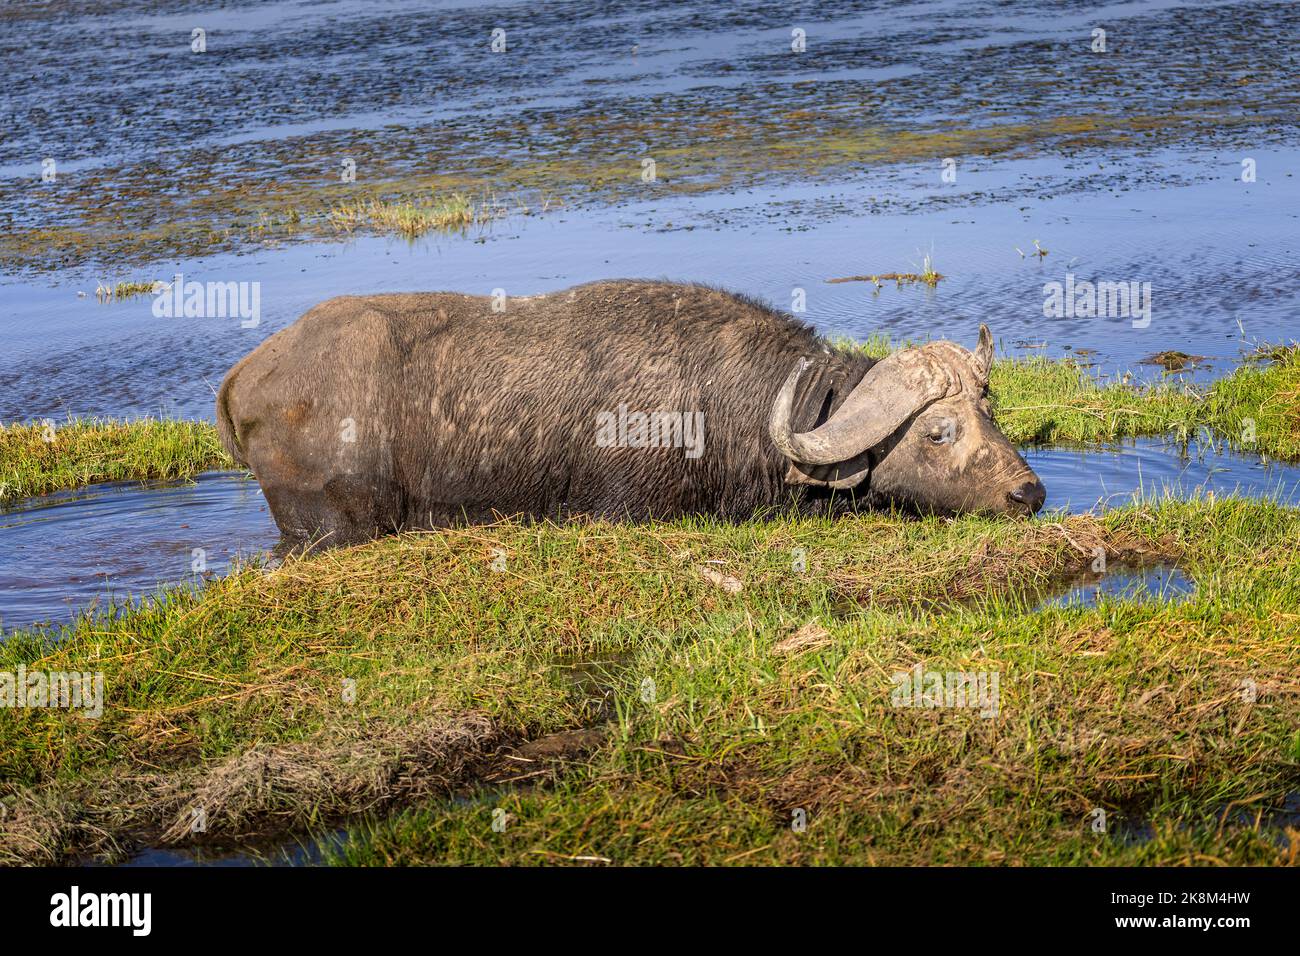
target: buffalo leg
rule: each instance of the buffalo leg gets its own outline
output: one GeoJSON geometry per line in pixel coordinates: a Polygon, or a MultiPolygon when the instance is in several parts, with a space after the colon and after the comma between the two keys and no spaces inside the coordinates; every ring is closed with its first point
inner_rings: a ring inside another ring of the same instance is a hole
{"type": "Polygon", "coordinates": [[[281,532],[280,540],[272,551],[272,560],[281,561],[293,553],[305,553],[328,548],[349,546],[373,539],[392,529],[384,528],[380,520],[374,490],[365,483],[351,477],[332,478],[320,488],[306,489],[300,488],[266,487],[264,491],[272,514],[281,532]]]}

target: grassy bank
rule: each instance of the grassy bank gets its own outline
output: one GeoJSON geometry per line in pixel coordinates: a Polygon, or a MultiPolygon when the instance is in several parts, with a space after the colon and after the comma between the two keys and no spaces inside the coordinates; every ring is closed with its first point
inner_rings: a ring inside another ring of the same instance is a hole
{"type": "Polygon", "coordinates": [[[204,422],[147,419],[134,421],[79,419],[61,423],[52,421],[0,426],[0,506],[24,498],[108,481],[188,478],[208,469],[235,467],[221,447],[214,427],[204,422]]]}
{"type": "Polygon", "coordinates": [[[1180,440],[1225,443],[1234,450],[1286,460],[1300,459],[1300,352],[1291,350],[1279,362],[1245,365],[1204,389],[1172,383],[1146,387],[1110,382],[1103,384],[1071,364],[1039,358],[996,366],[990,384],[996,400],[997,417],[1013,442],[1043,444],[1105,442],[1140,436],[1169,436],[1180,440]]]}
{"type": "Polygon", "coordinates": [[[252,568],[210,584],[200,596],[179,591],[114,619],[82,620],[57,635],[18,634],[0,645],[0,671],[102,671],[106,704],[99,720],[55,709],[0,710],[0,861],[57,861],[149,844],[225,843],[352,827],[334,862],[617,863],[1294,863],[1300,836],[1270,814],[1300,783],[1300,549],[1300,512],[1264,502],[1216,501],[1140,505],[1065,521],[913,520],[881,514],[834,522],[501,525],[395,538],[291,563],[267,576],[252,568]],[[1175,559],[1198,588],[1184,603],[1114,599],[1093,608],[1036,608],[1039,598],[1094,561],[1100,547],[1110,562],[1175,559]],[[998,673],[997,711],[894,706],[892,677],[920,665],[924,671],[998,673]]]}
{"type": "MultiPolygon", "coordinates": [[[[62,709],[0,707],[0,864],[119,858],[136,846],[265,845],[347,825],[347,838],[328,852],[334,863],[1295,863],[1300,841],[1294,811],[1279,810],[1300,788],[1300,512],[1260,500],[1142,503],[1100,515],[1026,522],[914,520],[879,513],[842,521],[681,522],[643,526],[505,524],[395,538],[291,563],[269,575],[250,567],[197,592],[167,591],[137,608],[47,633],[17,633],[0,645],[0,675],[28,672],[99,672],[104,678],[104,714],[94,720],[62,709]],[[1111,598],[1095,608],[1039,606],[1101,555],[1110,563],[1176,561],[1198,590],[1184,603],[1111,598]],[[893,678],[919,665],[924,673],[998,675],[996,714],[969,707],[895,707],[893,678]]],[[[1197,392],[1170,385],[1099,384],[1081,367],[1039,359],[997,362],[992,380],[1000,424],[1016,442],[1094,442],[1146,434],[1209,435],[1273,457],[1296,457],[1300,356],[1285,350],[1197,392]]],[[[14,498],[102,480],[183,477],[230,463],[205,423],[83,421],[0,430],[0,497],[14,498]]]]}

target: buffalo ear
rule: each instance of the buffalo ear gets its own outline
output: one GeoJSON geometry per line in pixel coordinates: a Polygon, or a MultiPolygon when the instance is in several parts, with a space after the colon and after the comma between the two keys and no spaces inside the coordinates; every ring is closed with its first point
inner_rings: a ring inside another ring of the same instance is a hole
{"type": "Polygon", "coordinates": [[[994,356],[994,345],[991,333],[987,325],[981,323],[979,330],[979,339],[974,355],[975,369],[981,385],[987,385],[989,380],[994,356]]]}

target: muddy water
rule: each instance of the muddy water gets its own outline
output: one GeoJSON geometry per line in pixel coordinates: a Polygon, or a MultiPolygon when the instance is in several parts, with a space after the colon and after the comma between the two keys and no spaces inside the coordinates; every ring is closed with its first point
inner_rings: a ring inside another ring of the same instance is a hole
{"type": "MultiPolygon", "coordinates": [[[[208,473],[193,483],[114,483],[28,501],[13,510],[0,513],[0,622],[8,630],[42,622],[65,622],[84,609],[108,610],[116,603],[138,599],[170,584],[200,585],[205,577],[224,574],[236,557],[252,558],[267,551],[278,535],[256,482],[233,473],[208,473]],[[206,572],[196,573],[193,565],[201,550],[206,572]]],[[[1173,445],[1144,441],[1131,445],[1089,450],[1028,450],[1025,455],[1047,484],[1049,510],[1086,511],[1100,504],[1120,504],[1138,494],[1154,498],[1168,494],[1183,497],[1206,492],[1270,497],[1300,505],[1300,467],[1273,464],[1226,454],[1187,458],[1173,445]]],[[[1116,593],[1133,583],[1121,577],[1107,580],[1100,593],[1116,593]]],[[[1095,584],[1089,581],[1075,598],[1087,601],[1095,584]]]]}

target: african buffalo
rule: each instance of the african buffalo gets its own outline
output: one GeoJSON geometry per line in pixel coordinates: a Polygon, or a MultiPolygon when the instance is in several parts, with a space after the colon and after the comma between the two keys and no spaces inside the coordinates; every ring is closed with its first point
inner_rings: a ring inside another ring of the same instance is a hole
{"type": "Polygon", "coordinates": [[[630,521],[700,513],[738,520],[772,508],[837,514],[865,503],[891,502],[922,511],[1032,514],[1044,504],[1043,485],[992,421],[986,390],[994,345],[984,325],[976,352],[943,341],[904,349],[880,361],[831,346],[800,322],[749,298],[701,285],[623,280],[593,283],[554,293],[507,299],[449,293],[382,294],[328,299],[264,342],[229,371],[217,395],[217,419],[224,446],[258,478],[282,535],[277,556],[308,545],[346,545],[394,531],[490,520],[503,514],[561,518],[571,514],[630,521]]]}

